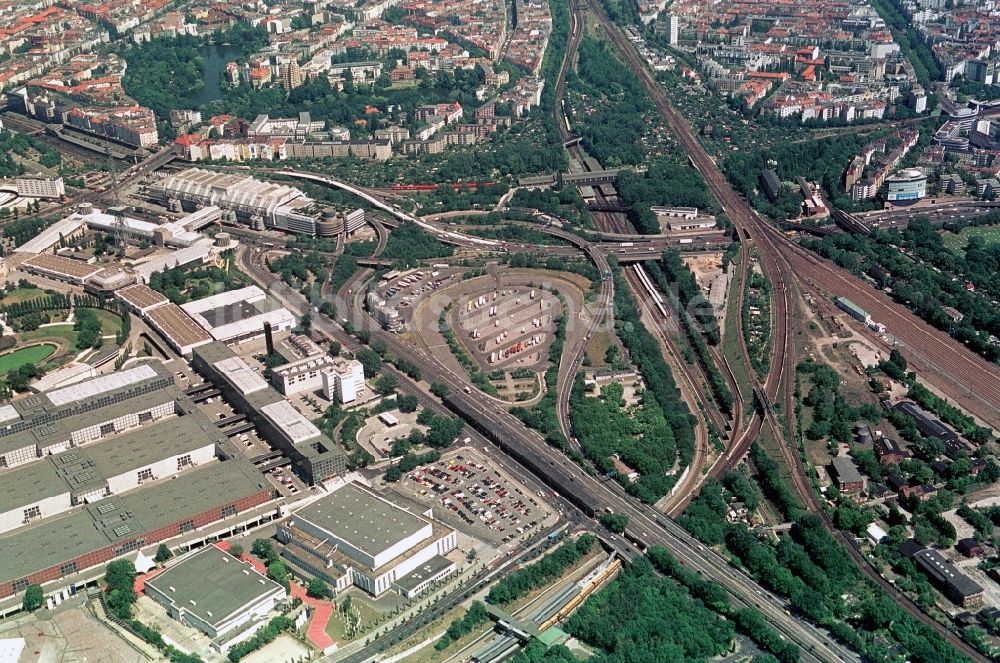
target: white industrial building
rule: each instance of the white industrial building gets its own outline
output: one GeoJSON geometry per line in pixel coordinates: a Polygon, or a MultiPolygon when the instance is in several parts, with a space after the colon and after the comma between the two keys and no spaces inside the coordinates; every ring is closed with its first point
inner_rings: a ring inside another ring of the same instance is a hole
{"type": "Polygon", "coordinates": [[[272,228],[311,235],[317,235],[316,222],[320,211],[314,202],[298,189],[287,185],[260,181],[248,175],[215,172],[197,168],[193,168],[168,176],[150,189],[150,194],[170,206],[191,208],[211,205],[235,212],[238,220],[258,229],[272,228]]]}
{"type": "Polygon", "coordinates": [[[256,286],[249,286],[244,288],[222,293],[184,304],[180,307],[215,339],[231,345],[262,337],[265,322],[270,323],[273,333],[288,332],[295,326],[296,320],[293,314],[286,309],[270,302],[263,290],[256,286]]]}
{"type": "Polygon", "coordinates": [[[328,400],[344,404],[352,402],[365,392],[363,365],[359,361],[333,357],[325,353],[308,356],[274,368],[271,372],[273,382],[278,390],[285,395],[314,391],[321,389],[328,400]]]}
{"type": "Polygon", "coordinates": [[[676,207],[663,207],[655,206],[650,209],[657,217],[661,230],[675,232],[679,231],[706,230],[715,228],[716,220],[714,216],[700,214],[698,208],[676,207]]]}
{"type": "Polygon", "coordinates": [[[430,508],[420,513],[408,510],[356,483],[348,483],[297,511],[285,522],[278,526],[278,538],[287,545],[282,553],[296,565],[327,580],[339,591],[352,584],[376,596],[393,589],[408,597],[418,594],[430,584],[453,572],[457,566],[445,556],[456,547],[456,531],[433,519],[430,508]]]}
{"type": "Polygon", "coordinates": [[[171,478],[188,468],[212,461],[216,455],[216,439],[206,434],[206,422],[193,416],[182,416],[169,423],[165,422],[111,438],[83,449],[69,449],[6,472],[0,482],[0,533],[11,531],[31,521],[64,513],[81,504],[90,503],[131,490],[151,481],[171,478]]]}
{"type": "Polygon", "coordinates": [[[166,570],[145,582],[144,593],[154,601],[165,607],[172,618],[200,630],[211,639],[213,649],[223,653],[233,646],[248,639],[267,624],[268,616],[285,601],[285,590],[283,586],[261,574],[249,562],[238,559],[214,546],[208,546],[187,554],[169,565],[166,570]]]}

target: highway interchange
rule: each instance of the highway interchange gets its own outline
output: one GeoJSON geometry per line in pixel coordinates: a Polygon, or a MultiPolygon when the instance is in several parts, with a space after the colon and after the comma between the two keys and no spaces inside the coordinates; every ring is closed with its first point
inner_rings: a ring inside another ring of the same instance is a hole
{"type": "MultiPolygon", "coordinates": [[[[776,630],[801,647],[804,661],[860,661],[859,655],[837,642],[826,631],[792,614],[787,601],[762,588],[718,554],[698,542],[669,517],[625,494],[620,485],[588,474],[488,396],[471,385],[468,375],[456,373],[432,355],[418,352],[396,334],[383,331],[363,309],[363,295],[373,270],[359,270],[337,293],[323,292],[333,298],[341,324],[318,314],[302,294],[290,288],[268,270],[266,248],[249,236],[238,252],[239,266],[299,316],[313,311],[313,330],[356,351],[361,345],[342,328],[343,321],[385,343],[391,354],[411,361],[420,368],[424,382],[444,384],[451,390],[445,404],[466,419],[475,431],[469,435],[480,447],[492,443],[509,452],[515,446],[547,460],[549,467],[522,467],[506,461],[507,468],[527,484],[549,483],[564,499],[564,509],[571,526],[596,529],[595,512],[605,509],[630,516],[624,537],[602,530],[602,535],[623,557],[632,559],[650,545],[663,545],[688,568],[720,583],[731,595],[736,606],[755,607],[776,630]],[[596,508],[573,509],[583,494],[593,497],[596,508]],[[577,495],[562,482],[550,481],[553,476],[567,478],[580,489],[577,495]]],[[[756,213],[731,189],[712,159],[701,147],[684,120],[673,109],[633,49],[592,0],[589,10],[600,19],[626,64],[639,76],[712,192],[743,235],[744,258],[751,242],[758,247],[767,274],[775,286],[775,371],[753,386],[769,404],[789,395],[790,354],[786,347],[785,320],[792,288],[838,294],[833,285],[849,292],[864,290],[859,302],[902,330],[915,329],[911,337],[928,341],[911,343],[908,351],[931,357],[924,365],[953,361],[968,371],[952,377],[957,384],[973,375],[998,383],[996,370],[927,329],[909,313],[833,267],[802,251],[756,213]],[[925,348],[933,340],[934,352],[925,348]]],[[[411,221],[444,241],[489,255],[529,249],[557,255],[586,254],[602,276],[600,291],[588,312],[586,325],[567,337],[559,370],[557,409],[561,428],[568,439],[573,437],[568,418],[569,395],[590,337],[601,324],[612,320],[615,283],[610,274],[609,256],[622,263],[657,258],[673,241],[611,230],[586,238],[551,226],[544,230],[570,244],[534,247],[476,237],[411,214],[367,190],[312,173],[284,169],[276,173],[350,191],[396,221],[411,221]]],[[[737,414],[734,441],[711,470],[716,477],[739,461],[766,421],[780,437],[781,428],[769,407],[747,419],[737,414]]],[[[571,14],[570,40],[558,85],[564,89],[564,69],[570,65],[584,29],[578,5],[571,14]]],[[[993,205],[961,201],[948,208],[930,210],[930,215],[944,221],[985,210],[993,205]]],[[[169,160],[161,152],[125,173],[118,184],[120,189],[169,160]]],[[[417,395],[424,406],[441,411],[443,405],[400,372],[390,368],[407,390],[417,395]]],[[[988,394],[980,399],[983,409],[1000,412],[1000,394],[988,394]]],[[[379,237],[376,254],[385,248],[388,224],[373,222],[379,237]]],[[[906,213],[888,212],[869,215],[883,222],[900,222],[906,213]]],[[[347,660],[368,660],[379,647],[375,642],[347,660]]],[[[472,585],[478,588],[508,567],[504,564],[472,585]]],[[[465,590],[434,611],[455,604],[470,593],[465,590]]],[[[715,238],[698,239],[692,248],[714,245],[715,238]]],[[[430,613],[418,623],[408,624],[406,633],[415,630],[430,618],[430,613]]],[[[983,658],[962,647],[975,661],[983,658]]]]}

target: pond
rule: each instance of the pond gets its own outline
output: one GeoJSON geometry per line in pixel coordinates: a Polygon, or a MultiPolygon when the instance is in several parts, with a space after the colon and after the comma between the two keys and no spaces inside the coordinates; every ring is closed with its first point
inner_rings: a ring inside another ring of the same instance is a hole
{"type": "Polygon", "coordinates": [[[231,61],[240,61],[243,52],[237,47],[226,44],[219,45],[213,44],[200,47],[199,52],[204,62],[202,72],[204,86],[189,97],[199,105],[206,105],[214,101],[220,100],[224,94],[223,84],[221,83],[226,64],[231,61]]]}

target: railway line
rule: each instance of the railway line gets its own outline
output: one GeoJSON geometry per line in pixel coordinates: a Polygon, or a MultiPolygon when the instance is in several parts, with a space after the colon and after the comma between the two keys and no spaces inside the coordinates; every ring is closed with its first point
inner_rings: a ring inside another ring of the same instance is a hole
{"type": "MultiPolygon", "coordinates": [[[[630,559],[650,545],[663,545],[690,568],[716,580],[730,593],[736,607],[753,607],[784,636],[801,646],[804,661],[823,663],[831,661],[858,662],[858,655],[835,641],[821,629],[790,615],[787,602],[765,590],[719,555],[701,544],[674,522],[651,507],[626,496],[620,484],[588,475],[547,443],[541,435],[525,428],[519,420],[484,394],[470,387],[467,378],[453,371],[433,356],[417,351],[397,335],[383,330],[362,310],[363,285],[372,274],[371,270],[359,270],[339,291],[341,315],[358,329],[369,330],[372,339],[382,340],[393,355],[407,358],[420,367],[424,380],[443,384],[450,390],[444,400],[447,407],[464,419],[501,450],[586,515],[592,517],[606,509],[630,516],[625,537],[610,535],[610,542],[620,554],[630,559]]],[[[242,268],[270,289],[273,295],[292,310],[300,313],[312,308],[302,295],[268,273],[260,252],[242,251],[237,254],[242,268]]],[[[316,316],[314,330],[343,340],[345,347],[352,348],[357,344],[323,316],[316,316]]]]}
{"type": "MultiPolygon", "coordinates": [[[[996,421],[1000,414],[1000,386],[997,369],[966,349],[958,347],[936,330],[930,331],[911,314],[892,302],[881,292],[876,293],[853,277],[808,253],[764,220],[730,187],[713,159],[700,144],[684,118],[672,107],[665,94],[619,29],[610,21],[597,0],[587,0],[629,68],[638,76],[657,107],[667,120],[692,163],[702,175],[709,189],[724,208],[746,240],[754,240],[758,246],[765,274],[772,282],[776,356],[780,345],[780,370],[771,372],[763,387],[755,386],[760,410],[777,435],[781,429],[770,405],[787,373],[784,397],[786,409],[791,403],[791,355],[787,328],[790,282],[794,277],[802,287],[819,287],[834,295],[850,296],[870,313],[891,328],[903,340],[910,338],[922,352],[939,361],[953,360],[953,377],[970,380],[964,384],[983,385],[987,389],[976,410],[992,407],[989,420],[996,421]]],[[[779,441],[780,451],[793,469],[795,487],[810,510],[817,514],[834,537],[842,542],[861,572],[891,596],[914,618],[935,631],[957,649],[978,663],[988,660],[943,626],[932,619],[904,597],[872,568],[835,527],[818,503],[807,481],[798,453],[779,441]]],[[[954,398],[956,383],[952,380],[945,389],[932,373],[929,380],[954,398]]],[[[752,439],[746,434],[738,446],[749,445],[752,439]]],[[[754,422],[763,421],[755,415],[754,422]]]]}

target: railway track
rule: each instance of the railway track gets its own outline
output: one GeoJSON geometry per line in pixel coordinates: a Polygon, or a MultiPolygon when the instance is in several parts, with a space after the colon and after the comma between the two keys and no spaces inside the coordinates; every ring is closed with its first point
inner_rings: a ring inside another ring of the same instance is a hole
{"type": "MultiPolygon", "coordinates": [[[[876,295],[854,278],[811,255],[757,215],[728,184],[715,162],[697,140],[686,121],[670,104],[665,94],[619,29],[610,21],[597,0],[587,0],[628,66],[640,78],[657,107],[667,120],[692,163],[702,175],[709,189],[732,219],[745,239],[754,239],[759,249],[765,273],[772,283],[775,336],[774,353],[778,353],[780,339],[780,370],[771,372],[763,387],[765,398],[763,416],[779,436],[781,428],[770,406],[784,377],[791,383],[792,356],[787,326],[790,280],[795,277],[804,287],[817,286],[835,294],[845,291],[853,294],[856,302],[887,325],[895,324],[910,338],[921,338],[928,344],[935,343],[930,355],[943,361],[945,357],[953,357],[958,364],[954,369],[959,376],[978,377],[982,382],[972,381],[965,383],[988,386],[986,397],[993,399],[991,417],[995,421],[1000,415],[1000,380],[995,366],[985,366],[986,362],[967,350],[955,347],[927,329],[908,312],[902,312],[882,293],[876,295]]],[[[821,518],[827,530],[842,543],[861,572],[897,601],[911,616],[936,632],[953,646],[974,661],[986,663],[987,659],[946,628],[929,617],[872,568],[837,529],[815,498],[797,452],[778,440],[782,455],[792,463],[794,483],[808,509],[821,518]]],[[[784,397],[786,408],[791,402],[790,384],[786,384],[784,397]]],[[[748,449],[753,438],[746,434],[740,444],[748,449]]]]}

